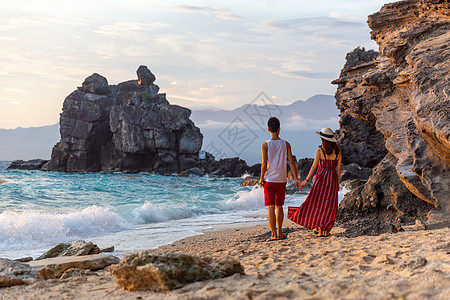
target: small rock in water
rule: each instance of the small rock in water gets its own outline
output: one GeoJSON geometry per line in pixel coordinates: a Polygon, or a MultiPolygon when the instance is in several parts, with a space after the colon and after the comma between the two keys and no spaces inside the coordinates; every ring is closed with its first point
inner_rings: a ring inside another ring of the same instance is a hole
{"type": "Polygon", "coordinates": [[[116,281],[120,287],[126,290],[140,290],[167,291],[179,288],[190,283],[227,277],[237,273],[244,274],[244,270],[242,266],[238,261],[230,259],[217,260],[207,257],[200,257],[177,253],[168,253],[159,255],[153,254],[149,251],[138,251],[128,255],[117,265],[110,266],[109,270],[114,276],[116,281]]]}
{"type": "Polygon", "coordinates": [[[110,246],[112,247],[105,248],[100,250],[100,253],[109,252],[114,252],[115,248],[114,246],[110,246]]]}
{"type": "Polygon", "coordinates": [[[33,258],[31,257],[23,257],[25,258],[14,259],[14,261],[21,262],[29,262],[33,260],[33,258]]]}
{"type": "Polygon", "coordinates": [[[47,160],[37,159],[34,159],[26,161],[20,160],[16,160],[11,163],[6,169],[10,169],[29,170],[39,170],[49,161],[47,160]]]}
{"type": "Polygon", "coordinates": [[[240,184],[240,186],[254,186],[258,184],[259,183],[258,179],[250,177],[246,177],[240,184]]]}

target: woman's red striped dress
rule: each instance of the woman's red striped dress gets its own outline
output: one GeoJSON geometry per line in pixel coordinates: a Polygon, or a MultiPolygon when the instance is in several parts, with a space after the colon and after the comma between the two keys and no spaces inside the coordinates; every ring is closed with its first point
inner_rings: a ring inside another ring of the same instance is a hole
{"type": "Polygon", "coordinates": [[[338,160],[320,159],[319,162],[315,181],[304,203],[299,207],[288,207],[288,219],[296,223],[309,229],[314,229],[320,227],[324,230],[331,231],[334,224],[338,208],[338,194],[339,188],[336,168],[337,166],[338,160]]]}

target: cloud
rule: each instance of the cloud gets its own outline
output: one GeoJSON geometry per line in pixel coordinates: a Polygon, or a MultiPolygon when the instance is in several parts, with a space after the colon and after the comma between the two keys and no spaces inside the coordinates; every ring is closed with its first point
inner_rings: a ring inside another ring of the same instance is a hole
{"type": "Polygon", "coordinates": [[[314,130],[318,128],[326,127],[335,128],[339,127],[339,117],[333,117],[329,119],[319,120],[321,119],[307,119],[300,116],[296,114],[292,116],[283,124],[283,128],[287,130],[314,130]]]}
{"type": "Polygon", "coordinates": [[[241,19],[241,18],[231,13],[229,8],[225,7],[213,8],[209,7],[205,7],[186,5],[180,5],[175,8],[176,10],[190,12],[198,12],[203,13],[209,15],[216,15],[218,19],[231,20],[237,20],[241,19]]]}
{"type": "Polygon", "coordinates": [[[304,34],[308,33],[323,32],[325,33],[330,32],[343,32],[346,30],[351,30],[353,31],[357,28],[362,28],[366,29],[368,27],[364,21],[358,21],[341,18],[333,17],[310,17],[308,18],[291,19],[281,20],[268,20],[261,23],[261,26],[269,29],[286,30],[293,31],[304,34]]]}
{"type": "Polygon", "coordinates": [[[13,30],[13,29],[26,28],[34,28],[47,26],[46,22],[43,20],[37,20],[32,18],[22,17],[18,17],[14,18],[8,18],[0,19],[0,31],[13,30]]]}
{"type": "Polygon", "coordinates": [[[6,36],[0,36],[0,41],[16,41],[17,39],[12,37],[6,36]]]}
{"type": "Polygon", "coordinates": [[[332,72],[316,72],[304,70],[296,70],[286,71],[280,70],[282,71],[274,71],[273,74],[279,75],[285,77],[297,78],[302,79],[310,80],[323,79],[334,79],[336,76],[336,74],[332,72]]]}
{"type": "Polygon", "coordinates": [[[132,39],[141,41],[150,40],[149,31],[158,30],[162,28],[167,26],[167,24],[157,22],[151,23],[125,22],[118,22],[118,23],[101,26],[93,32],[109,38],[113,37],[125,39],[132,39]]]}
{"type": "Polygon", "coordinates": [[[20,89],[12,88],[4,88],[4,90],[8,92],[19,93],[26,93],[26,92],[20,89]]]}
{"type": "Polygon", "coordinates": [[[204,121],[196,122],[195,125],[200,128],[209,129],[223,129],[227,128],[230,124],[230,122],[224,122],[209,120],[204,121]]]}
{"type": "Polygon", "coordinates": [[[46,23],[52,23],[61,25],[78,26],[86,26],[88,25],[88,21],[83,19],[77,18],[62,18],[48,17],[39,18],[42,20],[46,23]]]}

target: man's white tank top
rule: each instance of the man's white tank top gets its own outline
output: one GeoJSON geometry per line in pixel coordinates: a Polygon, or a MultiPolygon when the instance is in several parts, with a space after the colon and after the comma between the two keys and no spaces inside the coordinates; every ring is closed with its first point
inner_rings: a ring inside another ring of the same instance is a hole
{"type": "Polygon", "coordinates": [[[267,158],[268,160],[268,166],[267,171],[265,177],[265,181],[269,182],[280,183],[287,182],[287,164],[286,160],[287,156],[287,149],[285,140],[280,139],[278,140],[267,140],[266,142],[268,146],[267,158]]]}

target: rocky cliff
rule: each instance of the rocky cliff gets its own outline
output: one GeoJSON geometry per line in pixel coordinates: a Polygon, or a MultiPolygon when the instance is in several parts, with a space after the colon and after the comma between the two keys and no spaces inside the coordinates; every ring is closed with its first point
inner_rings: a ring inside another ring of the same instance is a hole
{"type": "Polygon", "coordinates": [[[64,100],[63,109],[60,119],[60,127],[61,139],[53,148],[51,159],[47,166],[47,170],[56,171],[74,172],[121,171],[130,172],[149,171],[163,173],[175,172],[191,168],[197,165],[198,153],[201,148],[203,136],[200,131],[189,118],[191,113],[189,109],[175,105],[171,105],[166,99],[166,95],[158,93],[159,87],[153,83],[156,78],[146,66],[140,66],[137,71],[138,80],[133,80],[114,85],[109,85],[107,79],[96,73],[86,78],[81,87],[74,91],[64,100]]]}
{"type": "Polygon", "coordinates": [[[409,0],[384,5],[380,11],[369,16],[368,23],[372,30],[371,36],[379,46],[379,53],[358,48],[347,56],[347,61],[339,78],[332,82],[338,85],[336,95],[337,105],[341,112],[340,141],[343,149],[344,161],[357,163],[362,166],[374,167],[372,174],[366,184],[347,194],[341,204],[338,218],[343,221],[365,218],[367,226],[360,227],[360,233],[368,233],[372,231],[401,230],[401,224],[424,218],[448,222],[450,214],[450,32],[450,2],[446,0],[409,0]]]}

